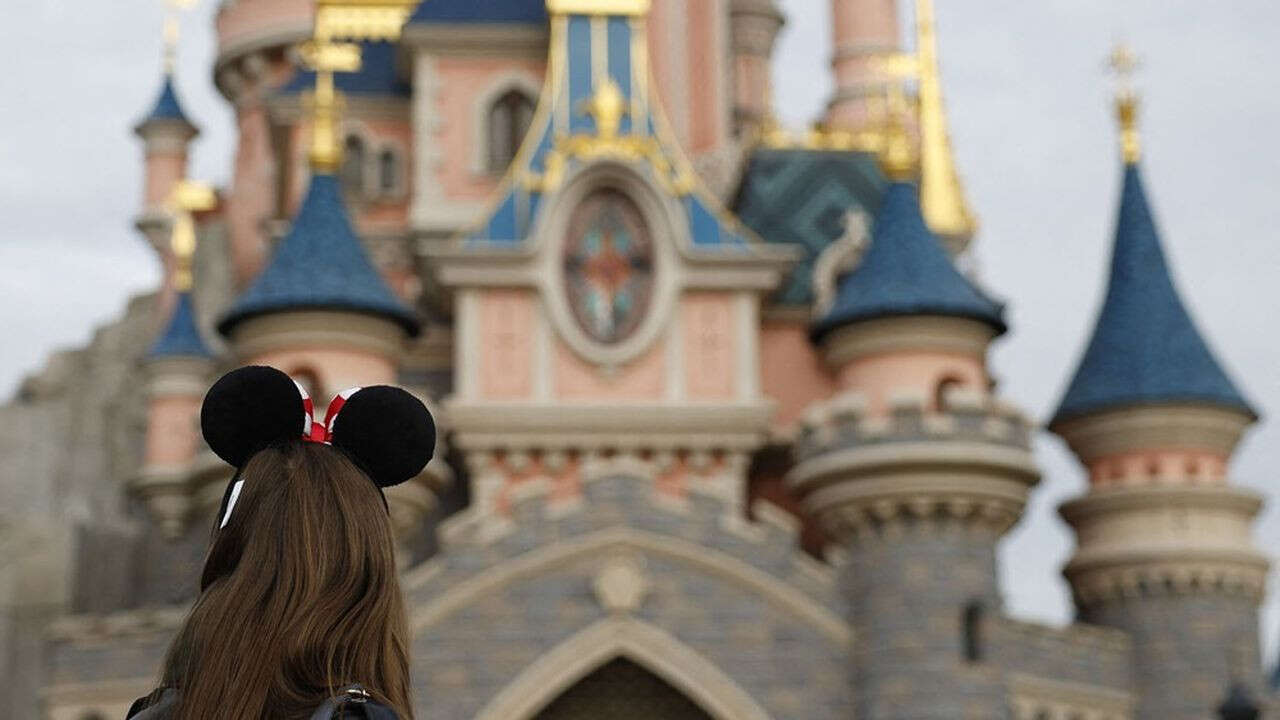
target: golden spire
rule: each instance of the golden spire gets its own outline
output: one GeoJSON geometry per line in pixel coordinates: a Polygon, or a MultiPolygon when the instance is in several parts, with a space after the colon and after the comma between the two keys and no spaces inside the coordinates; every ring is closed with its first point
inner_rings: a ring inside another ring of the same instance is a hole
{"type": "Polygon", "coordinates": [[[919,128],[920,140],[921,206],[927,225],[938,235],[963,242],[975,235],[977,222],[967,203],[954,163],[941,87],[933,0],[916,0],[916,38],[919,81],[919,128]]]}
{"type": "Polygon", "coordinates": [[[212,210],[216,204],[216,196],[212,188],[206,185],[183,179],[177,183],[169,199],[168,205],[172,220],[171,238],[170,242],[175,261],[173,285],[178,292],[186,292],[191,290],[193,283],[192,263],[196,247],[196,236],[193,212],[212,210]]]}
{"type": "Polygon", "coordinates": [[[166,74],[172,76],[176,67],[176,52],[180,37],[180,28],[178,16],[179,12],[195,5],[198,0],[164,0],[167,8],[164,24],[164,69],[166,74]]]}
{"type": "Polygon", "coordinates": [[[338,42],[338,39],[397,41],[406,20],[420,0],[318,0],[313,39],[302,47],[303,61],[316,75],[316,87],[311,100],[312,122],[312,142],[310,161],[314,173],[332,174],[340,167],[342,148],[337,140],[342,100],[334,85],[334,72],[357,72],[361,66],[361,47],[353,42],[338,42]]]}
{"type": "Polygon", "coordinates": [[[1135,164],[1140,160],[1141,152],[1140,135],[1137,125],[1140,100],[1132,86],[1132,77],[1140,66],[1140,58],[1124,43],[1118,43],[1109,55],[1108,64],[1117,79],[1116,112],[1121,131],[1122,156],[1125,163],[1130,165],[1135,164]]]}

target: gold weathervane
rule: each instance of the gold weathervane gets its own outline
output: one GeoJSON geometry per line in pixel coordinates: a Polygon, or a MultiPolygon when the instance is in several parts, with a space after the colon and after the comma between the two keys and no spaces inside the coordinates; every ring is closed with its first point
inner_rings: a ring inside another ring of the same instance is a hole
{"type": "Polygon", "coordinates": [[[1141,154],[1140,134],[1137,125],[1140,100],[1132,85],[1132,78],[1141,66],[1141,62],[1137,55],[1125,43],[1117,43],[1108,57],[1107,65],[1116,78],[1118,86],[1115,103],[1117,116],[1121,131],[1122,158],[1126,164],[1135,164],[1140,160],[1141,154]]]}
{"type": "Polygon", "coordinates": [[[187,292],[193,287],[193,276],[192,265],[197,242],[195,228],[194,213],[211,210],[216,206],[217,200],[214,190],[208,185],[187,180],[182,180],[177,183],[168,200],[168,211],[172,219],[171,239],[170,243],[175,261],[174,287],[180,292],[187,292]]]}
{"type": "Polygon", "coordinates": [[[341,98],[334,85],[334,72],[357,72],[361,66],[361,49],[356,41],[392,41],[399,38],[404,24],[415,7],[419,4],[418,0],[317,0],[316,15],[313,39],[302,47],[302,60],[316,75],[315,91],[311,99],[312,113],[312,143],[310,159],[313,170],[322,173],[335,173],[341,162],[341,149],[337,137],[341,98]]]}
{"type": "Polygon", "coordinates": [[[164,39],[164,66],[166,74],[173,76],[176,66],[176,52],[180,37],[180,26],[179,15],[181,11],[189,9],[195,5],[199,0],[165,0],[166,10],[163,35],[164,39]]]}

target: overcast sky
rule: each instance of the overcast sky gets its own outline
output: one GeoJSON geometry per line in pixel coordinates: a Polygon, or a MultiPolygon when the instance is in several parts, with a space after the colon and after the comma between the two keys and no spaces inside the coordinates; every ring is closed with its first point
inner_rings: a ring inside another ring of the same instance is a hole
{"type": "MultiPolygon", "coordinates": [[[[983,225],[976,250],[985,285],[1010,302],[1012,332],[995,347],[993,366],[1004,394],[1040,421],[1048,418],[1081,353],[1104,289],[1120,174],[1104,59],[1114,40],[1124,37],[1141,53],[1146,180],[1179,288],[1221,360],[1265,417],[1238,450],[1232,476],[1272,497],[1256,535],[1261,546],[1271,554],[1280,538],[1276,469],[1280,467],[1280,322],[1280,98],[1274,77],[1280,70],[1280,5],[1272,0],[937,0],[944,83],[959,168],[983,225]]],[[[84,343],[96,325],[117,315],[130,295],[154,287],[159,277],[153,255],[130,225],[141,195],[140,147],[129,128],[152,104],[159,84],[160,0],[30,0],[7,4],[0,37],[12,60],[0,86],[6,104],[0,122],[0,316],[6,339],[0,358],[0,396],[4,396],[53,349],[84,343]]],[[[1071,533],[1055,514],[1056,505],[1083,490],[1084,477],[1060,441],[1043,433],[1036,450],[1045,477],[1025,517],[1002,548],[1004,589],[1013,613],[1063,623],[1071,617],[1069,596],[1058,572],[1073,547],[1071,533]]],[[[230,111],[210,84],[215,0],[203,0],[185,21],[179,88],[188,111],[205,130],[195,149],[193,176],[223,184],[229,179],[233,140],[230,111]]],[[[789,17],[775,70],[778,111],[788,124],[801,128],[819,112],[829,94],[828,0],[781,0],[789,17]]],[[[1270,656],[1279,633],[1275,581],[1263,623],[1270,656]]]]}

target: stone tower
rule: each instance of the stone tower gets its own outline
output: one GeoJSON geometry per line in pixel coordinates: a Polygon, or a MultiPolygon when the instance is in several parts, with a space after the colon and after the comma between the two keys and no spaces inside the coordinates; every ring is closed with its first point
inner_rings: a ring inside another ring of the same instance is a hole
{"type": "Polygon", "coordinates": [[[1268,561],[1252,546],[1249,529],[1262,504],[1257,494],[1229,486],[1227,470],[1232,451],[1256,415],[1219,365],[1191,319],[1172,281],[1140,175],[1135,96],[1125,91],[1118,104],[1124,139],[1123,181],[1108,290],[1089,345],[1049,427],[1065,439],[1090,475],[1087,494],[1062,506],[1061,514],[1077,533],[1078,548],[1065,570],[1081,620],[1127,630],[1133,641],[1138,720],[1189,720],[1208,717],[1233,685],[1260,687],[1257,607],[1263,592],[1268,561]]]}
{"type": "Polygon", "coordinates": [[[174,277],[167,283],[177,292],[173,308],[161,334],[142,361],[145,380],[147,412],[146,431],[141,470],[131,482],[130,490],[140,497],[166,538],[179,538],[194,507],[193,468],[204,445],[200,436],[198,419],[201,403],[215,367],[215,355],[201,336],[193,300],[193,259],[196,241],[194,210],[211,210],[216,200],[213,190],[179,179],[166,203],[171,210],[162,227],[170,230],[171,240],[166,246],[173,259],[174,277]]]}
{"type": "Polygon", "coordinates": [[[838,395],[809,408],[789,481],[808,509],[849,554],[841,582],[854,634],[853,685],[859,719],[1004,717],[1004,691],[995,677],[965,666],[979,660],[972,633],[984,613],[999,611],[995,548],[1002,535],[1018,520],[1029,490],[1039,478],[1029,451],[1028,425],[1020,414],[994,399],[985,357],[990,342],[1005,331],[1002,307],[956,270],[939,240],[924,224],[914,177],[915,167],[902,129],[884,162],[891,182],[874,223],[869,244],[854,269],[841,278],[833,305],[812,327],[812,335],[834,377],[838,395]]]}
{"type": "Polygon", "coordinates": [[[165,317],[174,304],[175,288],[170,284],[175,274],[175,260],[169,242],[169,225],[166,207],[177,184],[186,177],[190,144],[199,134],[198,128],[189,120],[178,99],[175,88],[174,75],[170,66],[165,72],[160,92],[152,109],[135,127],[135,132],[144,142],[144,187],[142,208],[135,220],[135,225],[156,251],[161,261],[163,284],[159,295],[160,317],[165,317]]]}

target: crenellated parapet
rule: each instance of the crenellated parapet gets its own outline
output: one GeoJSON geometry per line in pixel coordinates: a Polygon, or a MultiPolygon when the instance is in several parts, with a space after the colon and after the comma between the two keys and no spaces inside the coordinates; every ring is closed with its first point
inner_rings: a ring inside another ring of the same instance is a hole
{"type": "Polygon", "coordinates": [[[1029,491],[1039,478],[1030,451],[1031,425],[1018,410],[977,391],[952,390],[945,395],[942,409],[935,408],[929,399],[908,393],[892,397],[888,414],[871,413],[864,395],[850,391],[812,407],[806,415],[794,451],[798,462],[790,476],[791,487],[805,498],[804,503],[834,535],[850,538],[938,519],[979,526],[1001,534],[1018,520],[1029,491]]]}

